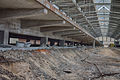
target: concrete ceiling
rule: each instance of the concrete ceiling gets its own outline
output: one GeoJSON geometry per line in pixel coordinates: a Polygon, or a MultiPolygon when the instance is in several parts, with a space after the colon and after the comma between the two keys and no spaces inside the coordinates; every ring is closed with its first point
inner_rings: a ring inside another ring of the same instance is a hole
{"type": "MultiPolygon", "coordinates": [[[[53,34],[61,31],[65,32],[68,31],[73,30],[73,32],[77,30],[78,30],[76,34],[78,34],[75,36],[64,36],[66,37],[70,37],[71,39],[75,39],[79,40],[84,39],[86,39],[82,41],[85,42],[91,42],[95,39],[94,37],[102,35],[100,33],[100,31],[95,32],[97,31],[95,30],[99,30],[95,28],[99,26],[99,22],[97,17],[95,18],[90,16],[97,16],[96,12],[95,11],[95,6],[93,5],[86,6],[85,4],[93,4],[93,2],[94,1],[90,0],[86,2],[82,3],[85,0],[49,0],[50,2],[50,3],[45,0],[0,0],[0,11],[1,9],[0,16],[0,20],[6,20],[15,19],[19,19],[21,22],[22,28],[26,28],[33,29],[38,31],[38,30],[45,33],[51,32],[51,34],[53,34]],[[92,22],[91,21],[92,19],[97,20],[92,22]],[[32,20],[33,20],[33,23],[29,21],[32,20]],[[28,22],[22,22],[26,20],[28,22]],[[80,5],[84,5],[80,7],[79,7],[80,5]],[[82,34],[81,36],[81,32],[83,32],[82,34]],[[40,22],[45,21],[42,23],[40,22]],[[95,13],[90,13],[93,12],[95,13]],[[84,21],[84,26],[83,24],[84,21]],[[85,38],[82,37],[84,36],[85,38]],[[53,10],[55,11],[52,11],[53,10]]],[[[69,34],[73,35],[76,33],[71,33],[69,34]]],[[[60,35],[63,36],[63,35],[64,34],[60,35]]]]}
{"type": "Polygon", "coordinates": [[[35,0],[0,0],[0,8],[42,8],[44,6],[41,6],[38,2],[37,4],[35,0]]]}

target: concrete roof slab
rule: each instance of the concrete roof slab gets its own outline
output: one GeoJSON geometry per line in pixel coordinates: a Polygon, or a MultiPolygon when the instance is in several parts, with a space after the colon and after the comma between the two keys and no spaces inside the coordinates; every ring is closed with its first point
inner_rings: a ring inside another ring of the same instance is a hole
{"type": "Polygon", "coordinates": [[[42,6],[34,0],[0,0],[0,8],[42,8],[42,6]],[[9,3],[8,4],[8,2],[9,2],[9,3]]]}

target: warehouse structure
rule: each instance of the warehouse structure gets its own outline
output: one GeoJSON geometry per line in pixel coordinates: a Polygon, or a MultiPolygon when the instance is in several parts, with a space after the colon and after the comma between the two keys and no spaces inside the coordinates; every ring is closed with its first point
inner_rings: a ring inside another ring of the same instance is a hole
{"type": "Polygon", "coordinates": [[[102,46],[104,42],[104,44],[108,45],[108,40],[110,44],[116,42],[114,41],[119,41],[120,34],[119,33],[119,0],[10,0],[12,1],[6,0],[0,0],[0,44],[6,45],[11,44],[16,44],[16,41],[21,42],[29,42],[35,46],[44,46],[48,45],[53,46],[55,45],[60,46],[73,46],[82,45],[91,46],[96,44],[96,46],[102,46]]]}
{"type": "Polygon", "coordinates": [[[120,0],[0,0],[0,80],[120,80],[120,30],[119,26],[120,16],[120,0]]]}

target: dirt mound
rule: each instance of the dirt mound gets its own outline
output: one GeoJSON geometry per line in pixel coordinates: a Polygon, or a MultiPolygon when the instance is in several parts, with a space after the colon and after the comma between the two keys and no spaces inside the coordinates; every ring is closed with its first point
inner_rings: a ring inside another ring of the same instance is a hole
{"type": "Polygon", "coordinates": [[[96,49],[82,50],[78,48],[79,49],[59,49],[43,50],[25,51],[20,50],[12,51],[8,51],[0,52],[0,80],[120,80],[120,60],[118,57],[118,55],[114,54],[116,52],[114,51],[115,50],[98,48],[96,49]]]}

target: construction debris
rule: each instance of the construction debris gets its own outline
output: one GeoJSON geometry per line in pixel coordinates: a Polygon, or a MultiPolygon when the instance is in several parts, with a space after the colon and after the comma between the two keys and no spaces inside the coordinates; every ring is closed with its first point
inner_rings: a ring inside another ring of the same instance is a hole
{"type": "Polygon", "coordinates": [[[48,50],[43,49],[41,50],[34,50],[30,51],[16,50],[0,52],[0,79],[2,80],[6,79],[4,80],[120,80],[120,61],[119,57],[117,57],[115,58],[116,55],[120,56],[119,51],[118,51],[114,49],[105,49],[101,48],[91,49],[82,50],[78,48],[76,49],[53,49],[55,48],[48,50]],[[113,53],[115,54],[112,58],[111,55],[113,53]],[[104,51],[105,53],[103,54],[102,52],[104,51]],[[108,51],[109,53],[106,52],[108,51]],[[106,55],[107,53],[107,57],[106,55]],[[114,52],[115,50],[115,53],[114,52]],[[7,65],[8,64],[10,65],[7,65]]]}

